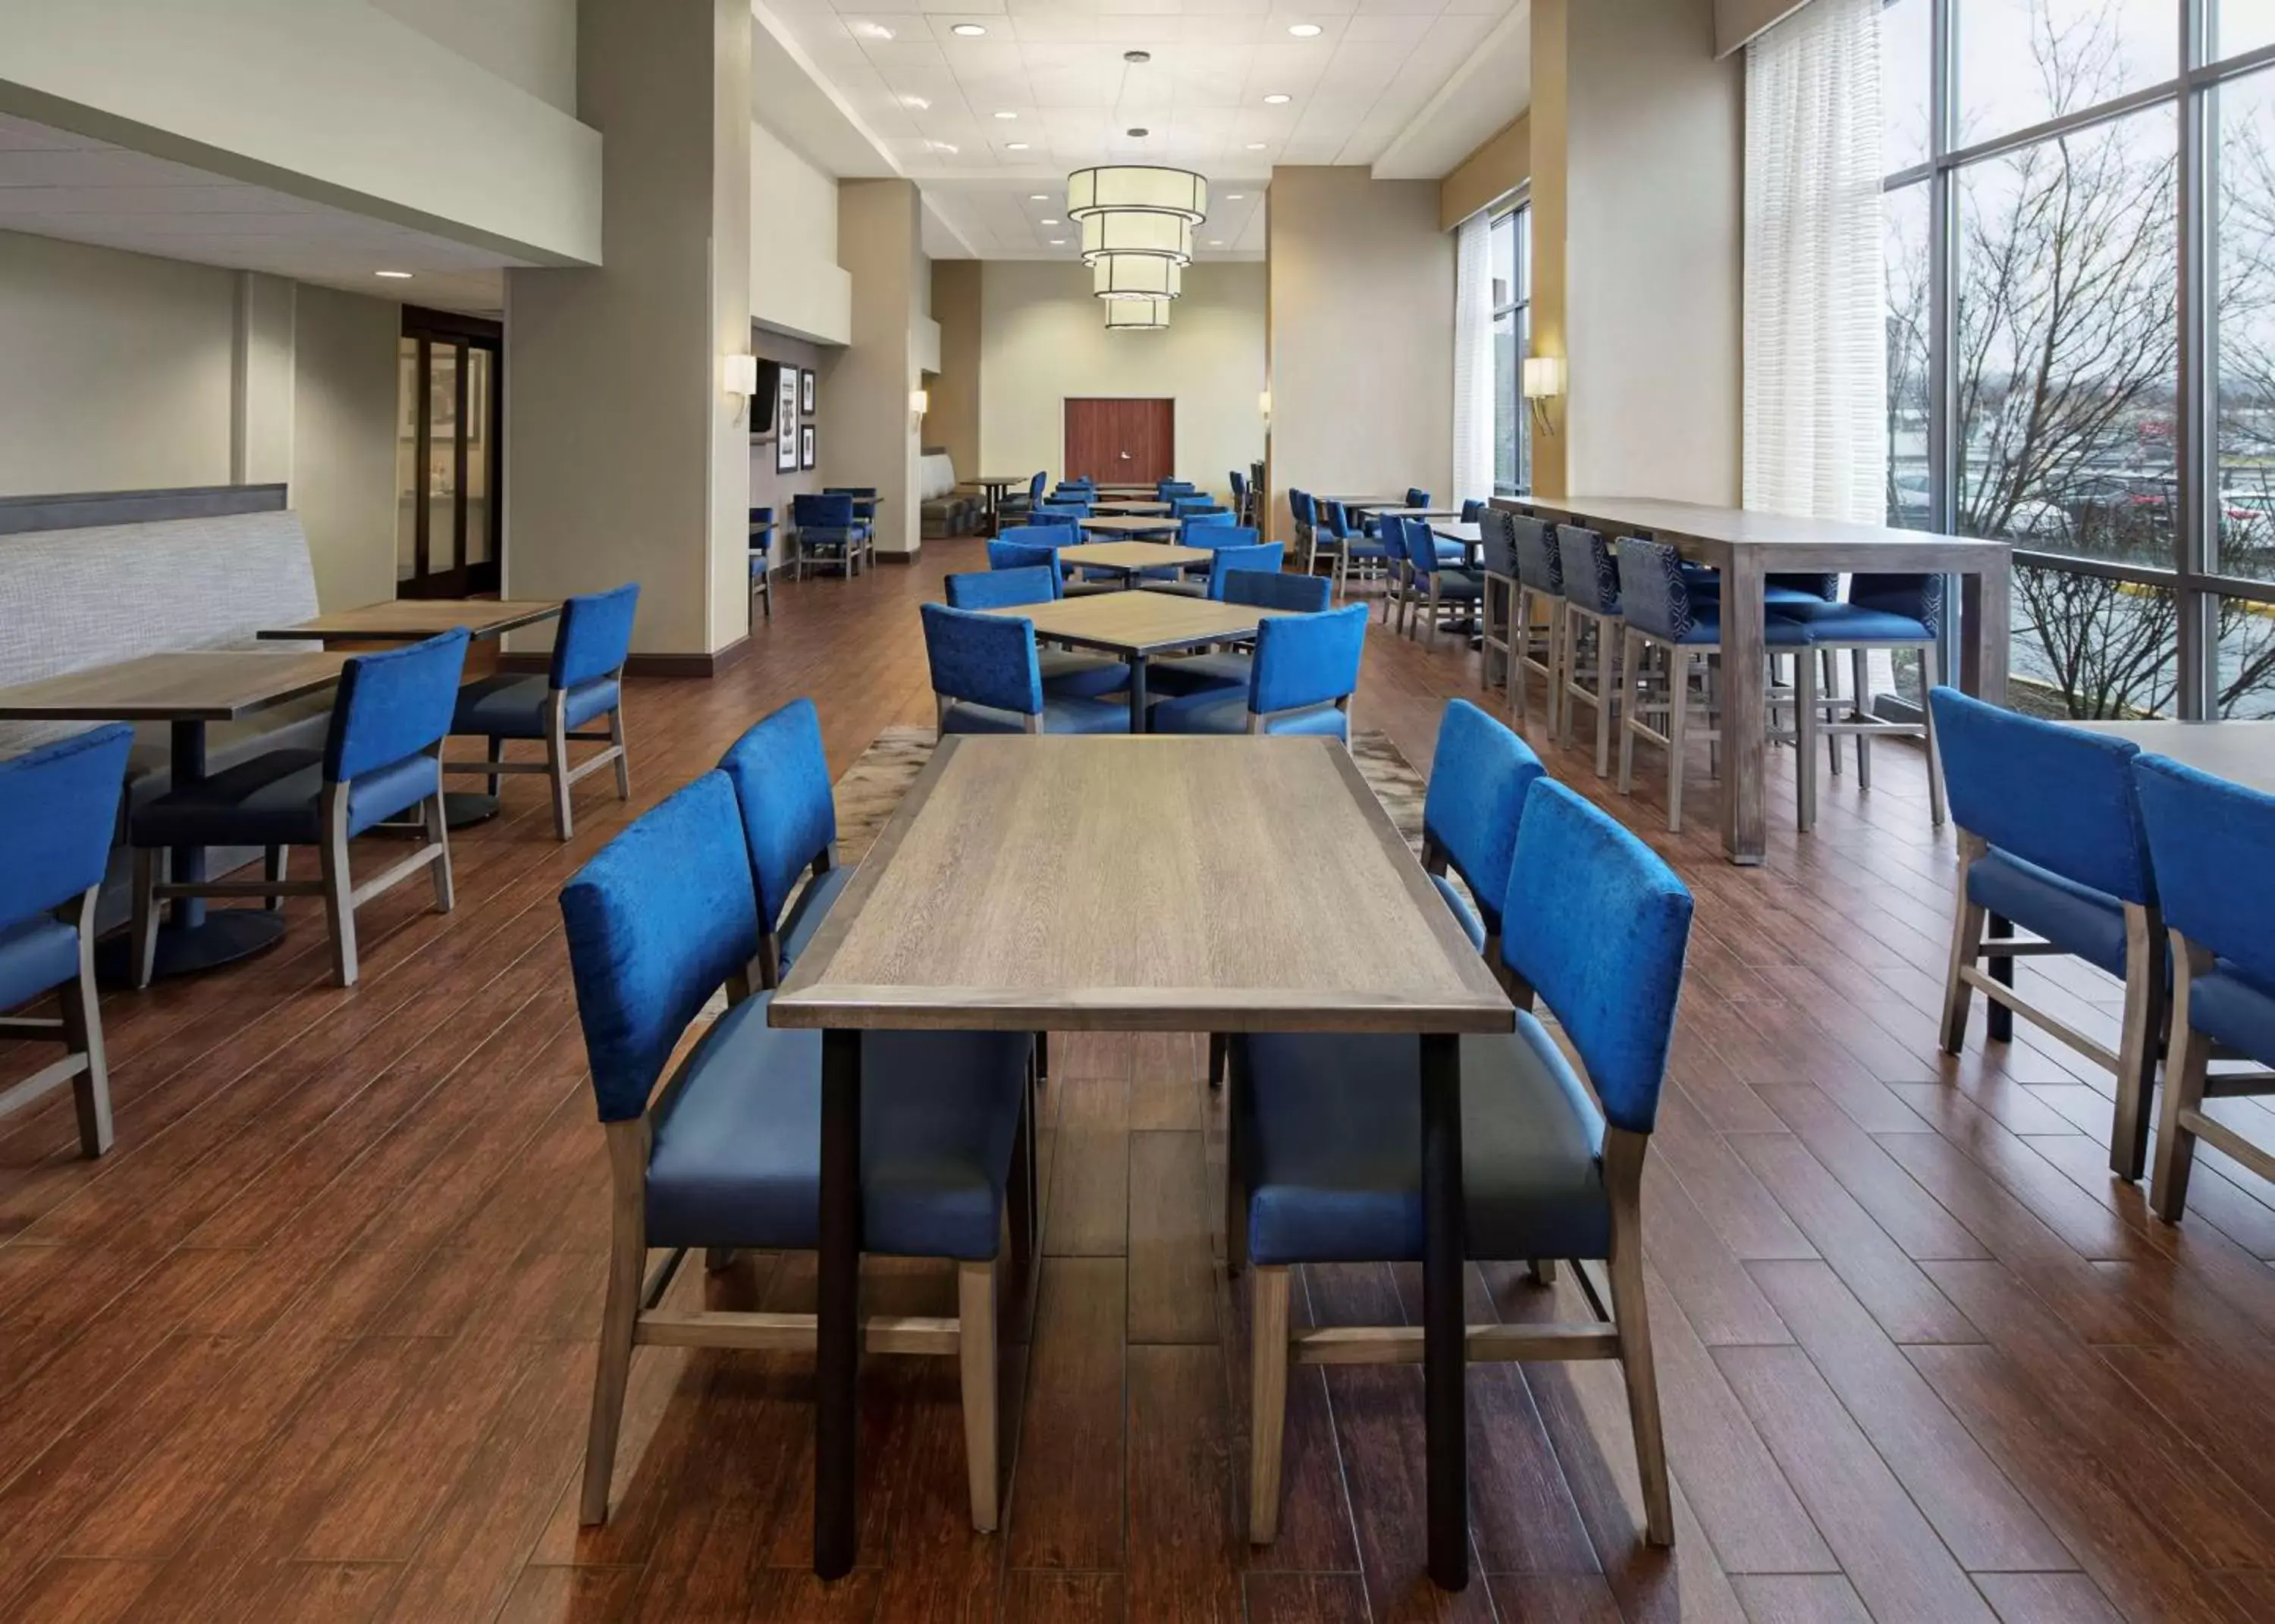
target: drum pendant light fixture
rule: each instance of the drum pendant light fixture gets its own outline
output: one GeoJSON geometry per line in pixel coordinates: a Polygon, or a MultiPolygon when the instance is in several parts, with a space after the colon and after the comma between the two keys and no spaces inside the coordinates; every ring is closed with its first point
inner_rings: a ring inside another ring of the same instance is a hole
{"type": "Polygon", "coordinates": [[[1122,298],[1107,301],[1105,325],[1108,331],[1166,329],[1169,324],[1169,302],[1167,298],[1122,298]]]}
{"type": "Polygon", "coordinates": [[[1196,172],[1163,166],[1126,164],[1093,167],[1071,172],[1066,184],[1067,217],[1080,222],[1082,258],[1092,268],[1094,296],[1107,302],[1107,327],[1118,330],[1157,330],[1168,325],[1168,304],[1182,292],[1182,269],[1192,258],[1192,228],[1206,220],[1207,181],[1196,172]]]}
{"type": "Polygon", "coordinates": [[[1174,299],[1182,293],[1182,268],[1175,261],[1153,255],[1115,254],[1100,257],[1093,265],[1093,293],[1099,298],[1110,301],[1148,298],[1174,299]]]}
{"type": "Polygon", "coordinates": [[[1067,215],[1078,221],[1097,214],[1122,211],[1169,215],[1195,226],[1206,221],[1207,208],[1207,181],[1196,172],[1161,166],[1113,165],[1078,170],[1069,175],[1067,185],[1067,215]]]}
{"type": "Polygon", "coordinates": [[[1103,256],[1117,254],[1153,255],[1183,264],[1190,261],[1192,247],[1192,225],[1177,215],[1151,212],[1115,211],[1089,215],[1081,220],[1083,262],[1093,265],[1103,256]]]}

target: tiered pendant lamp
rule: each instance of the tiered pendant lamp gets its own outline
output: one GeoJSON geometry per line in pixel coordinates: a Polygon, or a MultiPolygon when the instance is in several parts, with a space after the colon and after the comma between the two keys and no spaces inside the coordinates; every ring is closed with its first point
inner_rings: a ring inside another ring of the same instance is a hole
{"type": "Polygon", "coordinates": [[[1166,259],[1181,265],[1190,262],[1192,244],[1192,224],[1174,215],[1137,211],[1118,211],[1089,215],[1081,220],[1083,262],[1095,265],[1100,257],[1122,254],[1146,255],[1166,259]]]}
{"type": "Polygon", "coordinates": [[[1105,327],[1110,331],[1166,329],[1168,326],[1169,300],[1163,298],[1123,298],[1107,301],[1105,327]]]}
{"type": "Polygon", "coordinates": [[[1182,267],[1173,261],[1150,255],[1113,254],[1100,257],[1092,264],[1094,296],[1108,301],[1146,298],[1175,299],[1182,292],[1182,267]]]}
{"type": "Polygon", "coordinates": [[[1193,228],[1206,218],[1207,183],[1204,177],[1188,170],[1150,165],[1108,165],[1077,170],[1067,178],[1067,215],[1081,223],[1083,260],[1093,268],[1093,294],[1107,303],[1107,327],[1119,330],[1158,329],[1168,326],[1168,303],[1181,295],[1182,268],[1191,260],[1193,228]]]}
{"type": "Polygon", "coordinates": [[[1195,226],[1206,221],[1207,203],[1206,179],[1195,172],[1158,166],[1117,165],[1078,170],[1069,175],[1067,185],[1067,215],[1079,221],[1095,214],[1119,212],[1151,213],[1175,215],[1195,226]]]}

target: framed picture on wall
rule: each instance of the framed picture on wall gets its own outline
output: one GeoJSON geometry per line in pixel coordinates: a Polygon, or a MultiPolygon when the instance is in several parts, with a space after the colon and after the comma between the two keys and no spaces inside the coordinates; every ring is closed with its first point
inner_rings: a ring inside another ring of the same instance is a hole
{"type": "Polygon", "coordinates": [[[810,422],[802,425],[799,430],[799,450],[797,466],[804,470],[812,470],[816,465],[815,425],[810,422]]]}
{"type": "Polygon", "coordinates": [[[799,374],[801,413],[806,417],[813,417],[816,412],[816,373],[811,369],[801,369],[799,374]]]}
{"type": "Polygon", "coordinates": [[[799,382],[797,368],[783,367],[778,377],[775,419],[776,438],[775,470],[778,473],[795,472],[798,466],[798,445],[796,434],[799,382]]]}

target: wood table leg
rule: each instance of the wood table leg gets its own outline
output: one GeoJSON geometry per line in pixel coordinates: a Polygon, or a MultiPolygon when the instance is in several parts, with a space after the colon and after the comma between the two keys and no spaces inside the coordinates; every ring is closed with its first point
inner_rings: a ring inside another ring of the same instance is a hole
{"type": "Polygon", "coordinates": [[[1468,1582],[1466,1496],[1465,1320],[1462,1279],[1465,1264],[1459,1038],[1452,1035],[1425,1035],[1419,1039],[1425,1233],[1424,1301],[1428,1568],[1434,1583],[1446,1590],[1462,1590],[1468,1582]]]}
{"type": "Polygon", "coordinates": [[[1767,736],[1764,594],[1765,580],[1759,555],[1752,548],[1735,547],[1724,572],[1721,608],[1723,660],[1720,733],[1724,746],[1723,830],[1726,853],[1733,863],[1750,865],[1763,863],[1766,852],[1765,805],[1767,736]]]}
{"type": "Polygon", "coordinates": [[[1995,705],[2006,705],[2011,645],[2011,564],[2003,558],[1996,569],[1961,577],[1961,623],[1966,635],[1960,659],[1960,685],[1962,691],[1995,705]]]}
{"type": "Polygon", "coordinates": [[[823,1580],[841,1578],[851,1569],[856,1557],[857,1388],[859,1358],[858,1303],[861,1241],[861,1038],[859,1031],[831,1029],[823,1033],[820,1212],[815,1381],[814,1571],[823,1580]]]}

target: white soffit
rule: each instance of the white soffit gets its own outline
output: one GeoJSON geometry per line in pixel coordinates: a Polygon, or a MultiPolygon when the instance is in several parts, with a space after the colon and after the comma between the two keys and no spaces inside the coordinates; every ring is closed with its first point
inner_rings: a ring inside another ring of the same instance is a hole
{"type": "Polygon", "coordinates": [[[0,113],[0,229],[218,267],[263,272],[371,296],[464,311],[495,312],[503,305],[503,269],[528,262],[0,113]],[[410,271],[409,280],[380,278],[380,270],[410,271]]]}
{"type": "Polygon", "coordinates": [[[1446,82],[1373,162],[1372,173],[1379,179],[1436,179],[1447,175],[1481,144],[1529,109],[1531,96],[1530,0],[1519,0],[1479,46],[1458,64],[1446,82]]]}
{"type": "Polygon", "coordinates": [[[883,143],[850,115],[833,92],[819,68],[803,53],[790,28],[765,6],[754,3],[751,81],[753,118],[825,173],[837,178],[891,177],[898,172],[885,155],[883,143]]]}

